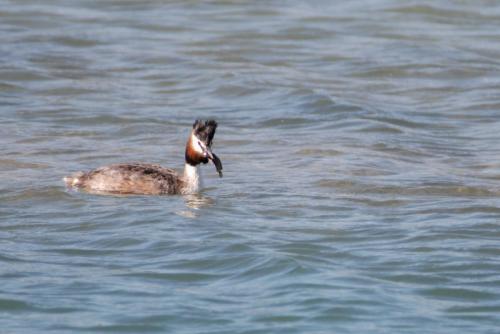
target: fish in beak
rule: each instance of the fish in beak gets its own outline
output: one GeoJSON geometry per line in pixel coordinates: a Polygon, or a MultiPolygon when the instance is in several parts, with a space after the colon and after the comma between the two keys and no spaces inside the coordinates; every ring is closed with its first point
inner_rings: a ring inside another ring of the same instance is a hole
{"type": "Polygon", "coordinates": [[[223,177],[222,171],[223,167],[222,166],[221,160],[213,153],[210,146],[207,146],[202,142],[200,140],[199,145],[205,158],[207,158],[213,162],[219,175],[219,177],[223,177]]]}

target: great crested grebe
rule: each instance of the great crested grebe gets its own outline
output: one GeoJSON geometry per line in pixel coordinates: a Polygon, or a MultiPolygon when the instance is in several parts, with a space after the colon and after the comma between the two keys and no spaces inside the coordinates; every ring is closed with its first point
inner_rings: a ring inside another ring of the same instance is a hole
{"type": "Polygon", "coordinates": [[[208,163],[210,159],[214,164],[220,177],[222,177],[222,165],[220,160],[211,150],[212,141],[218,124],[213,120],[204,121],[196,120],[186,144],[185,153],[185,165],[183,175],[179,175],[176,171],[155,164],[139,163],[131,163],[115,164],[98,168],[88,172],[78,172],[64,179],[67,186],[81,189],[91,193],[128,194],[146,194],[151,195],[174,194],[190,194],[197,193],[200,188],[201,177],[198,170],[198,165],[208,163]]]}

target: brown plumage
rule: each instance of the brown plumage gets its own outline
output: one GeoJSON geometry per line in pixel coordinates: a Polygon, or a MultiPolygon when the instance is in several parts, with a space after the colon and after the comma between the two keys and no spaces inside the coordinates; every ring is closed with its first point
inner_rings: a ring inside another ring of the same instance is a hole
{"type": "Polygon", "coordinates": [[[129,194],[151,194],[155,195],[166,194],[177,194],[181,185],[179,175],[173,169],[164,168],[159,165],[140,163],[127,163],[125,164],[116,164],[103,167],[93,170],[87,173],[78,173],[70,177],[65,180],[68,186],[76,187],[89,192],[100,193],[129,194]]]}

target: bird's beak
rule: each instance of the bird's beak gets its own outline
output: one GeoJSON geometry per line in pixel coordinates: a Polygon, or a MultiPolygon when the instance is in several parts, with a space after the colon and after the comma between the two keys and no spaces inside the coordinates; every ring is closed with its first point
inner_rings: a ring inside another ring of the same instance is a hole
{"type": "Polygon", "coordinates": [[[223,176],[222,171],[223,167],[222,166],[221,160],[214,154],[209,146],[205,146],[203,145],[202,147],[204,155],[213,162],[219,175],[219,177],[222,177],[223,176]]]}

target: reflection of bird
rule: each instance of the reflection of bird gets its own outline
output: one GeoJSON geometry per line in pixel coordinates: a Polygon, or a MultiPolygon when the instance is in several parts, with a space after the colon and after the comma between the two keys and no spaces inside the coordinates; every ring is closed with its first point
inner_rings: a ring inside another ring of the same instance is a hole
{"type": "Polygon", "coordinates": [[[199,217],[201,213],[197,211],[203,208],[206,208],[214,205],[215,201],[211,198],[201,194],[197,193],[198,194],[191,194],[183,196],[186,206],[186,210],[182,210],[174,212],[181,216],[188,218],[194,218],[199,217]]]}
{"type": "Polygon", "coordinates": [[[206,164],[210,159],[214,164],[221,178],[222,176],[222,165],[220,159],[212,152],[211,147],[217,124],[214,120],[204,121],[196,120],[186,145],[184,174],[180,175],[172,169],[164,168],[159,165],[143,163],[132,163],[116,164],[103,167],[87,172],[79,172],[63,179],[69,187],[75,187],[93,193],[128,194],[150,194],[154,195],[165,194],[191,194],[199,192],[201,177],[197,167],[200,163],[206,164]]]}
{"type": "Polygon", "coordinates": [[[197,210],[203,208],[211,206],[216,202],[211,198],[201,194],[191,194],[184,196],[184,197],[186,205],[188,208],[197,210]]]}

